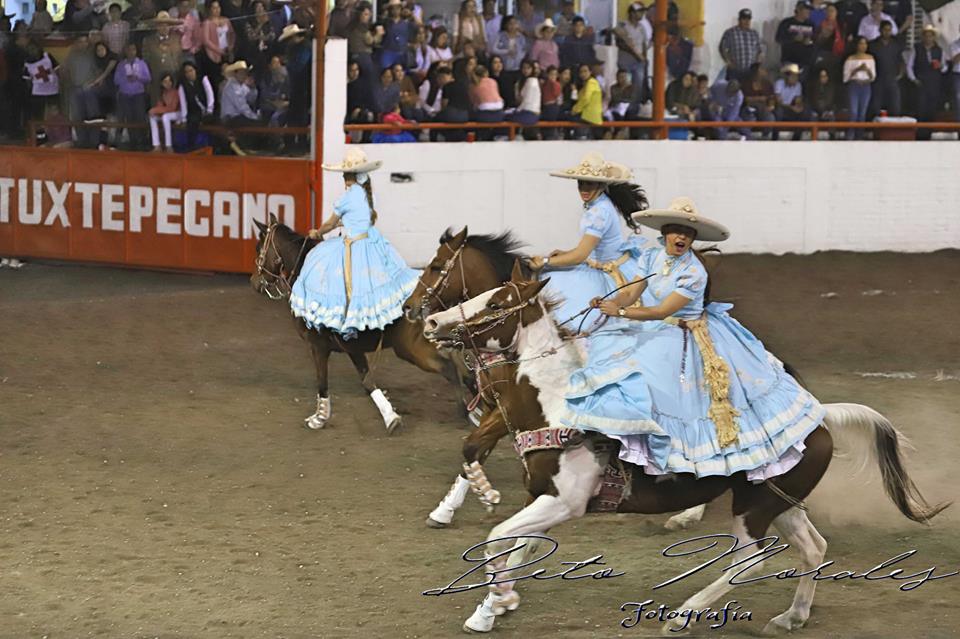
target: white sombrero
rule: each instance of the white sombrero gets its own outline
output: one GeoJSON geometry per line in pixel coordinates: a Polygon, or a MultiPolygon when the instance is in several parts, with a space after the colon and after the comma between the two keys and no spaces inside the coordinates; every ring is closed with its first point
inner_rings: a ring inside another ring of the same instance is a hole
{"type": "Polygon", "coordinates": [[[238,71],[248,71],[251,69],[244,60],[239,60],[235,62],[224,67],[223,72],[226,73],[234,73],[238,71]]]}
{"type": "Polygon", "coordinates": [[[697,232],[697,240],[717,242],[727,240],[730,236],[730,232],[725,226],[713,220],[704,217],[699,214],[693,200],[687,197],[678,197],[673,200],[667,209],[640,211],[633,213],[631,217],[636,222],[642,225],[659,230],[665,225],[674,224],[690,227],[697,232]]]}
{"type": "Polygon", "coordinates": [[[354,148],[347,149],[344,159],[340,163],[332,165],[322,164],[322,168],[326,170],[348,173],[367,173],[382,167],[382,160],[369,160],[364,152],[360,149],[354,148]]]}
{"type": "Polygon", "coordinates": [[[632,175],[629,168],[618,163],[606,161],[600,153],[592,152],[587,154],[578,166],[558,171],[550,171],[550,175],[555,177],[613,184],[618,183],[627,183],[631,181],[632,175]]]}
{"type": "Polygon", "coordinates": [[[548,29],[553,30],[558,29],[552,19],[548,17],[541,23],[537,26],[535,30],[535,34],[537,37],[541,37],[543,32],[548,29]]]}
{"type": "Polygon", "coordinates": [[[290,38],[302,35],[309,32],[295,24],[289,24],[283,28],[282,32],[278,38],[278,42],[282,42],[290,38]]]}

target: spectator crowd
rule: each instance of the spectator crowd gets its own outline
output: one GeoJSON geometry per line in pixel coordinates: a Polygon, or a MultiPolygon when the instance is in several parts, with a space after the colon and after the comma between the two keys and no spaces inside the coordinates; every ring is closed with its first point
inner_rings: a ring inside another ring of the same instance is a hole
{"type": "Polygon", "coordinates": [[[38,0],[30,23],[22,21],[11,27],[8,15],[0,17],[0,84],[4,98],[0,103],[0,132],[10,140],[23,139],[28,121],[40,122],[39,141],[54,145],[72,145],[82,148],[113,148],[187,151],[208,143],[224,152],[245,153],[244,148],[297,152],[306,151],[306,136],[274,135],[251,137],[234,131],[241,127],[305,127],[309,126],[312,83],[312,56],[313,2],[275,2],[271,0],[208,0],[200,6],[195,0],[134,0],[129,4],[110,3],[94,4],[89,0],[68,0],[63,21],[55,24],[46,9],[46,0],[38,0]],[[62,61],[45,49],[65,46],[70,45],[62,61]],[[87,124],[70,128],[68,122],[87,124]]]}
{"type": "MultiPolygon", "coordinates": [[[[39,135],[49,144],[71,144],[84,148],[120,148],[187,151],[208,143],[227,153],[253,148],[294,153],[306,151],[307,136],[282,135],[281,127],[307,127],[310,122],[314,4],[311,0],[129,0],[130,4],[68,0],[63,21],[55,24],[43,0],[36,0],[32,20],[11,26],[8,16],[0,16],[0,134],[22,140],[28,120],[45,123],[39,135]],[[57,33],[70,39],[69,51],[59,60],[43,46],[57,33]],[[278,134],[251,136],[250,128],[275,128],[278,134]],[[69,121],[90,124],[71,129],[69,121]]],[[[630,3],[625,20],[608,29],[594,29],[568,0],[517,0],[515,15],[503,15],[499,0],[463,0],[450,16],[426,16],[416,0],[381,0],[377,12],[367,0],[336,0],[327,20],[327,37],[345,39],[349,50],[346,124],[386,124],[390,129],[352,133],[355,142],[412,142],[429,136],[403,125],[413,123],[514,123],[525,139],[641,137],[646,129],[600,126],[604,122],[638,121],[652,117],[652,0],[630,3]],[[597,54],[598,43],[616,49],[616,69],[609,74],[597,54]],[[536,127],[541,120],[572,125],[536,127]]],[[[754,24],[751,9],[741,9],[718,43],[724,69],[713,78],[695,69],[695,44],[682,34],[689,25],[673,0],[668,5],[666,61],[668,77],[665,100],[669,117],[690,122],[689,131],[699,137],[773,137],[773,130],[750,125],[763,122],[865,121],[909,115],[923,122],[960,118],[960,41],[929,26],[915,25],[913,0],[801,0],[775,29],[780,58],[775,60],[754,24]],[[719,121],[734,123],[732,130],[696,126],[719,121]]],[[[505,129],[492,127],[470,132],[462,128],[430,130],[431,140],[495,139],[505,135],[505,129]]],[[[861,138],[865,129],[852,128],[830,137],[861,138]]]]}
{"type": "MultiPolygon", "coordinates": [[[[575,10],[572,0],[561,0],[556,13],[538,9],[531,0],[518,0],[516,15],[500,16],[496,0],[484,0],[481,10],[473,0],[464,0],[451,20],[438,16],[426,18],[415,0],[388,0],[381,10],[381,20],[374,22],[372,6],[363,0],[338,0],[330,21],[329,36],[346,38],[349,52],[347,124],[439,122],[518,122],[525,138],[641,136],[643,130],[596,126],[603,122],[649,119],[651,113],[652,1],[629,4],[625,21],[596,33],[575,10]],[[607,77],[594,49],[598,43],[617,47],[616,77],[607,77]],[[579,128],[529,128],[540,120],[579,122],[579,128]]],[[[685,23],[675,2],[669,2],[666,107],[671,117],[691,122],[690,130],[699,137],[773,137],[773,130],[748,126],[750,122],[864,121],[909,115],[922,122],[960,118],[960,39],[947,40],[930,25],[914,28],[913,0],[803,0],[777,25],[775,40],[781,56],[776,61],[754,24],[750,8],[740,10],[718,44],[724,70],[714,78],[694,69],[694,43],[682,35],[685,23]],[[745,122],[735,129],[696,127],[696,122],[745,122]]],[[[422,139],[418,132],[398,128],[371,134],[354,134],[355,141],[401,142],[422,139]]],[[[431,132],[430,139],[462,140],[464,131],[431,132]]],[[[860,139],[865,129],[850,129],[830,136],[860,139]]],[[[476,136],[486,140],[500,131],[480,128],[476,136]]],[[[798,128],[791,135],[798,140],[804,132],[798,128]]]]}

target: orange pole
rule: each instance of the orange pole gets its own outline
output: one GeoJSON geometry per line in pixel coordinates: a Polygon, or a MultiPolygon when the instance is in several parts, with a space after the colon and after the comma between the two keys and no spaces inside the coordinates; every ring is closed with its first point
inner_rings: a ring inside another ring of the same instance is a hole
{"type": "MultiPolygon", "coordinates": [[[[652,89],[653,93],[653,109],[652,118],[654,122],[663,123],[665,116],[666,61],[668,0],[656,0],[655,11],[655,17],[653,25],[654,31],[654,61],[652,89]]],[[[661,127],[656,130],[655,137],[664,140],[667,136],[667,127],[661,127]]]]}
{"type": "Polygon", "coordinates": [[[317,12],[314,22],[314,33],[316,45],[315,97],[313,118],[314,122],[314,160],[312,168],[312,175],[311,186],[314,196],[315,215],[314,220],[318,227],[322,221],[322,171],[321,164],[323,160],[323,130],[325,42],[327,27],[327,0],[317,0],[317,12]]]}

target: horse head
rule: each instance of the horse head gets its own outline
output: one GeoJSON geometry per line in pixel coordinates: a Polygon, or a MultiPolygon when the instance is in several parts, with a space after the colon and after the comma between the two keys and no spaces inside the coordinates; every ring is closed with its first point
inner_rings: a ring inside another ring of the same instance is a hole
{"type": "Polygon", "coordinates": [[[300,260],[314,243],[297,234],[282,223],[271,212],[267,225],[255,219],[253,221],[257,228],[256,258],[250,283],[254,290],[272,299],[286,299],[289,295],[292,282],[300,265],[300,260]]]}
{"type": "Polygon", "coordinates": [[[487,291],[454,308],[430,315],[425,321],[424,336],[436,343],[451,343],[477,349],[500,351],[511,349],[523,327],[528,326],[541,318],[546,311],[539,301],[538,296],[549,280],[526,280],[519,260],[516,260],[510,280],[504,285],[487,291]]]}
{"type": "Polygon", "coordinates": [[[458,233],[452,236],[449,231],[440,238],[440,245],[437,252],[424,269],[413,292],[403,305],[404,314],[409,321],[419,321],[431,313],[442,308],[447,308],[462,301],[461,286],[450,286],[451,282],[464,282],[466,278],[463,261],[463,255],[468,236],[468,229],[466,226],[458,233]]]}

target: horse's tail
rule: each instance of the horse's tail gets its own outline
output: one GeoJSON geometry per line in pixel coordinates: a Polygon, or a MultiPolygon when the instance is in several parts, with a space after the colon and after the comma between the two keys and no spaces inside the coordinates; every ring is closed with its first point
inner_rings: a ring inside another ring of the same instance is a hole
{"type": "Polygon", "coordinates": [[[859,462],[859,471],[872,462],[877,463],[880,469],[885,492],[904,516],[918,523],[926,523],[933,517],[949,506],[952,502],[943,503],[930,507],[906,472],[900,450],[901,444],[911,447],[909,441],[891,423],[888,419],[870,407],[849,403],[824,404],[826,411],[824,423],[840,448],[846,451],[859,462]]]}

